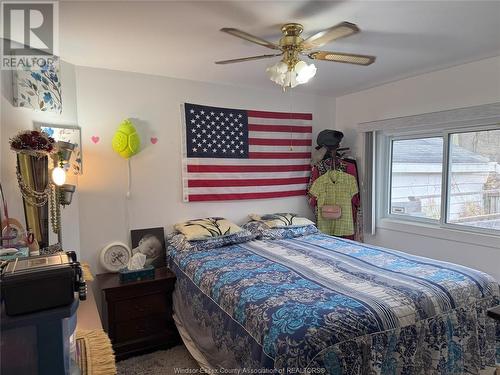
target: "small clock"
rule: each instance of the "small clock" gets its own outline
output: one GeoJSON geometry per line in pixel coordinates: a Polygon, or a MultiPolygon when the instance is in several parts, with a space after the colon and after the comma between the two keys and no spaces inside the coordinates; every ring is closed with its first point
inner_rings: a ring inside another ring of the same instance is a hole
{"type": "Polygon", "coordinates": [[[126,267],[131,257],[131,252],[130,248],[126,245],[120,242],[114,242],[109,244],[101,250],[100,255],[100,264],[109,272],[117,272],[126,267]]]}
{"type": "Polygon", "coordinates": [[[17,219],[9,218],[2,221],[1,225],[1,229],[0,238],[4,241],[3,245],[8,247],[14,245],[18,245],[22,243],[25,239],[26,234],[21,223],[17,219]]]}

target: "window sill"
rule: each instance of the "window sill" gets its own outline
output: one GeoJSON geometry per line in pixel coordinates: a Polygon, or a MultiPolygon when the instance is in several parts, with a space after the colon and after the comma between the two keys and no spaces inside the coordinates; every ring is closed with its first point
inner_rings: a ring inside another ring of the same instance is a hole
{"type": "Polygon", "coordinates": [[[474,232],[470,231],[453,229],[427,223],[409,221],[390,218],[381,218],[377,224],[377,228],[428,237],[463,243],[500,249],[500,240],[499,236],[474,232]]]}

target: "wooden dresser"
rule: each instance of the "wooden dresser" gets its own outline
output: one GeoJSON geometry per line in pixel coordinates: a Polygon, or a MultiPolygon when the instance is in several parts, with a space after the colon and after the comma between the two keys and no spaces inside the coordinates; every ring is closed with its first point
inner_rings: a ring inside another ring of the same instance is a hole
{"type": "Polygon", "coordinates": [[[166,268],[158,268],[155,275],[155,279],[129,283],[121,284],[119,278],[119,274],[110,273],[96,275],[98,287],[102,294],[102,315],[104,328],[111,339],[117,360],[124,359],[131,356],[163,348],[174,346],[180,342],[179,336],[172,317],[172,294],[175,282],[175,275],[166,268]]]}

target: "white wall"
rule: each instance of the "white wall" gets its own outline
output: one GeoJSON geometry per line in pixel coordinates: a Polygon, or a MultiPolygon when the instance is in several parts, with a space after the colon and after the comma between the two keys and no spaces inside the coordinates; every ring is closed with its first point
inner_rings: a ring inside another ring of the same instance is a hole
{"type": "MultiPolygon", "coordinates": [[[[63,110],[61,114],[37,111],[26,108],[14,107],[12,103],[12,71],[1,70],[1,81],[2,92],[0,106],[0,177],[9,209],[9,216],[17,219],[25,225],[24,213],[21,195],[16,178],[16,154],[10,150],[9,139],[22,130],[34,129],[34,122],[42,122],[54,124],[77,125],[77,118],[75,76],[75,67],[62,61],[61,66],[62,98],[63,110]]],[[[80,246],[78,204],[78,187],[71,205],[62,210],[63,243],[65,250],[75,250],[78,254],[80,246]]],[[[77,184],[77,178],[72,178],[68,183],[77,184]]]]}
{"type": "Polygon", "coordinates": [[[83,129],[84,167],[86,173],[79,179],[82,258],[90,262],[97,272],[101,270],[97,265],[98,252],[109,242],[118,240],[129,244],[130,229],[163,226],[168,233],[174,223],[188,219],[217,215],[226,217],[238,223],[245,223],[247,214],[282,211],[291,211],[310,216],[311,212],[304,197],[297,197],[277,199],[198,203],[183,203],[181,191],[181,103],[186,102],[234,108],[282,111],[313,112],[314,138],[319,129],[331,127],[334,117],[334,108],[331,99],[294,93],[282,94],[278,86],[273,90],[257,90],[189,81],[149,75],[81,67],[76,67],[76,73],[79,122],[83,129]],[[112,151],[111,139],[119,123],[126,118],[132,118],[142,136],[143,150],[131,159],[132,171],[132,187],[130,200],[126,201],[127,181],[127,162],[112,151]],[[159,138],[157,145],[152,145],[149,140],[152,135],[159,138]],[[93,135],[101,138],[96,145],[90,140],[93,135]]]}
{"type": "MultiPolygon", "coordinates": [[[[345,144],[353,148],[358,158],[362,157],[362,137],[355,131],[359,123],[478,105],[500,101],[500,57],[495,57],[398,81],[341,97],[336,98],[336,127],[345,133],[345,144]]],[[[372,238],[368,237],[367,241],[378,245],[410,252],[416,254],[458,263],[488,272],[500,281],[500,240],[461,233],[411,225],[392,225],[379,222],[376,236],[372,238]]]]}
{"type": "MultiPolygon", "coordinates": [[[[21,129],[32,128],[32,121],[78,124],[82,127],[85,174],[79,178],[77,200],[64,213],[71,218],[64,220],[64,233],[74,236],[65,243],[76,250],[80,241],[82,258],[90,262],[94,271],[101,272],[97,260],[98,253],[103,246],[114,240],[129,242],[129,229],[162,226],[169,232],[173,223],[186,219],[214,215],[225,216],[239,223],[245,222],[245,215],[251,212],[292,211],[311,216],[311,213],[303,197],[263,200],[204,203],[183,203],[181,197],[181,153],[180,104],[186,101],[208,105],[265,110],[312,112],[314,121],[314,137],[320,129],[335,127],[345,133],[343,145],[350,146],[358,157],[362,158],[362,141],[356,130],[357,123],[496,102],[500,100],[500,57],[459,66],[395,82],[335,99],[294,93],[284,95],[278,90],[255,90],[147,75],[73,66],[64,63],[62,67],[64,113],[60,116],[11,107],[9,96],[9,72],[3,72],[0,137],[1,179],[9,199],[12,217],[23,217],[21,202],[14,174],[15,162],[14,154],[8,149],[8,139],[21,129]],[[119,123],[129,117],[134,118],[143,140],[143,151],[132,159],[132,195],[130,201],[126,200],[127,163],[111,150],[111,138],[119,123]],[[154,146],[148,141],[151,136],[159,137],[159,142],[154,146]],[[101,137],[98,144],[91,143],[93,135],[101,137]]],[[[367,239],[371,243],[458,263],[481,269],[500,279],[500,245],[490,240],[488,246],[480,246],[473,236],[437,233],[429,229],[405,225],[394,228],[378,228],[376,237],[367,239]]]]}

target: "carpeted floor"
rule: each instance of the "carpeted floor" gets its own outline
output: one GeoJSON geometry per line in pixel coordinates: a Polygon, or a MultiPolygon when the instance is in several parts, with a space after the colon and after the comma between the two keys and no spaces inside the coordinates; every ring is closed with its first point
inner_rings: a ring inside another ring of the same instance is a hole
{"type": "Polygon", "coordinates": [[[180,345],[167,350],[158,351],[141,356],[134,357],[118,362],[117,365],[118,375],[175,375],[183,372],[175,372],[175,369],[199,369],[198,365],[188,352],[184,345],[180,345]]]}

